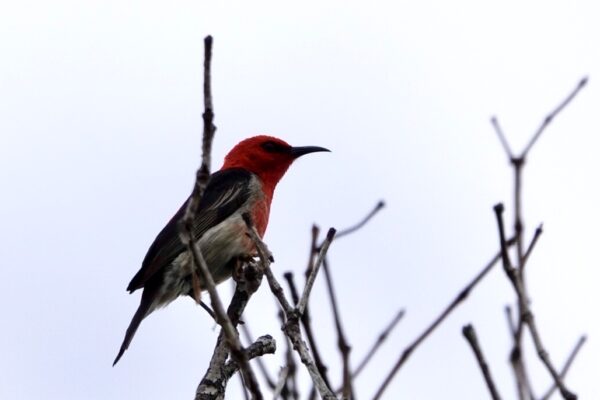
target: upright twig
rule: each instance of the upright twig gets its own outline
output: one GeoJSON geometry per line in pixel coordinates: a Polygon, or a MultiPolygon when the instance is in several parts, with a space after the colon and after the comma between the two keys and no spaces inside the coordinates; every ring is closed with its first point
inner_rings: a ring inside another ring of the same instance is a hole
{"type": "Polygon", "coordinates": [[[464,326],[462,331],[463,335],[471,347],[474,353],[487,385],[491,395],[492,399],[496,400],[500,400],[501,398],[496,388],[496,386],[491,376],[491,372],[480,347],[476,333],[474,328],[471,324],[467,324],[469,325],[464,326]]]}
{"type": "MultiPolygon", "coordinates": [[[[318,370],[322,376],[327,385],[331,387],[327,374],[328,368],[324,363],[320,354],[310,320],[309,306],[307,305],[304,312],[301,317],[301,322],[303,327],[318,370]]],[[[292,272],[287,272],[283,274],[288,284],[292,298],[292,300],[296,305],[299,301],[299,295],[295,284],[294,277],[292,272]]]]}
{"type": "Polygon", "coordinates": [[[508,248],[506,243],[503,219],[503,215],[504,208],[502,204],[498,204],[494,208],[497,220],[504,269],[517,295],[521,321],[528,326],[530,332],[539,358],[546,367],[553,378],[563,398],[571,400],[577,399],[576,395],[567,389],[561,377],[556,370],[550,360],[547,350],[543,347],[539,333],[532,313],[529,307],[528,301],[526,297],[522,279],[517,269],[512,266],[508,254],[508,248]]]}
{"type": "MultiPolygon", "coordinates": [[[[573,396],[570,392],[566,391],[559,376],[550,362],[547,354],[543,348],[529,305],[529,299],[524,270],[528,259],[542,231],[541,225],[537,228],[533,239],[528,249],[525,251],[523,237],[524,227],[522,215],[522,171],[529,153],[542,134],[554,119],[575,97],[588,81],[585,76],[565,99],[552,111],[547,115],[520,154],[515,156],[496,118],[492,118],[492,124],[501,142],[503,148],[513,168],[514,176],[514,236],[516,240],[516,262],[514,267],[511,263],[507,252],[503,256],[504,269],[518,297],[518,316],[515,327],[511,329],[513,340],[513,345],[510,357],[517,382],[517,391],[520,399],[533,399],[532,389],[527,377],[527,373],[523,359],[522,342],[523,331],[525,326],[529,328],[539,356],[548,369],[555,380],[563,396],[573,396]]],[[[502,209],[496,209],[499,229],[504,229],[500,226],[502,209]]],[[[512,319],[508,319],[512,325],[512,319]]]]}
{"type": "Polygon", "coordinates": [[[266,246],[257,233],[252,220],[248,213],[244,213],[243,216],[248,228],[248,233],[255,244],[265,276],[272,292],[278,300],[285,315],[286,321],[283,327],[284,332],[292,342],[294,350],[298,353],[300,359],[307,369],[315,386],[323,399],[332,400],[336,398],[328,385],[326,384],[318,370],[305,342],[302,339],[300,327],[300,318],[303,312],[313,284],[323,259],[335,234],[335,229],[331,228],[327,235],[327,239],[320,251],[314,268],[313,268],[305,286],[299,303],[296,307],[292,307],[286,298],[283,289],[273,274],[270,268],[270,263],[272,258],[266,246]]]}
{"type": "Polygon", "coordinates": [[[326,280],[330,302],[332,307],[338,339],[338,348],[342,357],[343,381],[343,389],[342,391],[344,399],[354,399],[352,376],[350,368],[350,357],[351,347],[348,343],[342,326],[341,319],[332,278],[326,257],[323,260],[323,270],[326,280]]]}
{"type": "Polygon", "coordinates": [[[212,103],[211,80],[212,37],[208,35],[205,39],[204,80],[204,127],[202,145],[202,160],[201,165],[197,172],[193,191],[187,203],[186,210],[181,222],[180,237],[183,243],[186,244],[191,255],[192,262],[190,262],[194,299],[200,304],[200,281],[209,293],[217,322],[221,325],[230,349],[232,358],[240,365],[245,381],[253,397],[257,399],[262,399],[256,379],[251,369],[246,355],[241,345],[237,332],[228,316],[218,295],[212,275],[202,255],[193,232],[194,219],[201,199],[209,179],[210,175],[211,151],[214,134],[216,129],[213,123],[214,116],[212,103]]]}
{"type": "Polygon", "coordinates": [[[326,239],[320,247],[320,250],[317,259],[313,268],[307,280],[302,294],[298,303],[296,307],[301,316],[303,314],[307,304],[309,296],[320,268],[323,263],[324,258],[333,239],[335,235],[336,231],[334,228],[330,228],[326,236],[326,239]]]}

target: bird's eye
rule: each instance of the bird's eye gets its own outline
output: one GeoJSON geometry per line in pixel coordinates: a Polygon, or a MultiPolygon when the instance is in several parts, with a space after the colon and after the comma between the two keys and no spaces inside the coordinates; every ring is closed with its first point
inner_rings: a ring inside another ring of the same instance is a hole
{"type": "Polygon", "coordinates": [[[277,152],[282,150],[281,146],[272,141],[268,141],[262,144],[263,149],[267,151],[268,152],[277,152]]]}

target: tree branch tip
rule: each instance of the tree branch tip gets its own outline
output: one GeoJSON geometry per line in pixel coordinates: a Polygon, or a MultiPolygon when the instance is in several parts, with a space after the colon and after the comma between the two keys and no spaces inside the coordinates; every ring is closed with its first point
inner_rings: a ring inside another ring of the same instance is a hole
{"type": "Polygon", "coordinates": [[[588,82],[589,78],[588,76],[584,76],[580,81],[578,86],[579,88],[583,88],[588,82]]]}
{"type": "Polygon", "coordinates": [[[536,229],[536,230],[535,234],[537,235],[541,235],[539,234],[543,233],[543,223],[540,223],[536,229]]]}
{"type": "Polygon", "coordinates": [[[386,205],[385,201],[383,200],[379,200],[379,201],[374,209],[379,210],[385,207],[386,205]]]}
{"type": "Polygon", "coordinates": [[[332,241],[336,233],[336,229],[332,227],[328,229],[327,236],[326,236],[328,241],[332,241]]]}
{"type": "Polygon", "coordinates": [[[474,330],[473,326],[470,323],[464,326],[463,325],[462,331],[463,337],[464,335],[467,339],[471,339],[473,338],[474,330]]]}
{"type": "Polygon", "coordinates": [[[210,45],[212,45],[213,39],[212,35],[208,35],[204,38],[205,44],[210,45]]]}
{"type": "Polygon", "coordinates": [[[286,272],[285,271],[283,275],[285,279],[289,279],[293,278],[293,272],[289,271],[286,272]]]}
{"type": "Polygon", "coordinates": [[[504,211],[504,207],[503,203],[497,203],[493,208],[496,213],[497,214],[499,215],[503,213],[504,211]]]}

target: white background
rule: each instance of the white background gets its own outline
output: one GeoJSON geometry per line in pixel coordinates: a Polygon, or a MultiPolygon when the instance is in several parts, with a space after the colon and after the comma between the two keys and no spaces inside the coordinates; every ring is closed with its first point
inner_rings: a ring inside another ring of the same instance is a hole
{"type": "MultiPolygon", "coordinates": [[[[343,228],[362,218],[380,198],[388,207],[361,231],[332,245],[330,257],[345,328],[352,346],[355,365],[399,308],[407,308],[406,317],[355,385],[360,399],[371,398],[404,347],[422,330],[497,251],[498,241],[492,206],[501,200],[511,205],[512,173],[488,118],[497,114],[515,151],[521,149],[547,113],[561,101],[583,76],[590,75],[590,84],[550,126],[531,153],[524,174],[524,207],[527,238],[540,221],[546,228],[528,267],[532,305],[545,343],[555,363],[560,366],[581,334],[590,335],[566,382],[583,399],[600,398],[597,382],[600,328],[598,317],[598,170],[600,75],[598,8],[594,1],[314,2],[232,2],[219,6],[203,1],[88,1],[5,1],[0,7],[0,296],[2,307],[0,337],[0,399],[190,399],[206,367],[218,332],[204,312],[183,297],[144,321],[124,359],[114,368],[110,367],[140,296],[124,292],[152,240],[190,192],[198,163],[201,132],[203,36],[215,35],[213,87],[217,130],[213,156],[216,169],[229,148],[242,139],[262,132],[278,136],[295,145],[322,145],[334,151],[307,156],[296,163],[278,187],[266,240],[276,257],[275,272],[294,271],[300,279],[306,264],[311,224],[343,228]]],[[[512,289],[498,266],[461,308],[416,351],[385,394],[387,399],[487,398],[487,392],[474,358],[459,330],[465,323],[474,323],[503,398],[516,398],[508,358],[510,342],[503,307],[513,300],[512,289]]],[[[315,329],[334,383],[341,379],[335,333],[322,279],[318,280],[311,303],[315,329]]],[[[256,335],[279,332],[275,303],[265,285],[249,305],[245,318],[256,335]]],[[[531,351],[526,354],[536,394],[542,394],[552,382],[531,351]]],[[[278,355],[267,357],[274,374],[282,363],[284,344],[280,339],[278,355]]],[[[231,399],[241,397],[236,378],[228,393],[231,399]]]]}

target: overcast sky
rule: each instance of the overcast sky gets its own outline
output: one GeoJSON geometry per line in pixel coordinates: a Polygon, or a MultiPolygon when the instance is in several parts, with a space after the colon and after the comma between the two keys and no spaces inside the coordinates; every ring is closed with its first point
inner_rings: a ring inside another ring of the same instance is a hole
{"type": "MultiPolygon", "coordinates": [[[[422,330],[495,253],[499,245],[492,206],[503,200],[512,211],[512,175],[504,153],[488,119],[497,114],[514,150],[521,149],[549,111],[569,93],[584,75],[591,82],[550,126],[531,153],[524,171],[524,209],[527,238],[542,221],[545,229],[528,266],[529,293],[543,339],[555,364],[561,365],[582,333],[590,337],[570,372],[566,384],[584,399],[599,398],[600,349],[598,231],[600,221],[598,184],[600,105],[599,6],[593,1],[251,2],[229,2],[218,6],[205,1],[4,1],[0,6],[0,236],[2,327],[0,334],[0,399],[190,399],[206,368],[218,331],[211,320],[189,299],[182,298],[144,320],[128,352],[114,369],[111,365],[140,297],[124,291],[153,239],[190,192],[199,159],[201,133],[203,36],[215,36],[213,87],[217,129],[213,157],[217,169],[228,149],[244,138],[265,132],[297,145],[321,145],[333,151],[306,156],[294,165],[276,190],[266,241],[274,253],[276,274],[291,270],[300,278],[306,265],[311,224],[344,228],[360,219],[382,198],[388,206],[364,229],[331,245],[330,260],[347,335],[353,347],[354,366],[399,308],[406,308],[407,315],[355,385],[359,399],[370,399],[405,346],[422,330]]],[[[418,349],[388,389],[385,399],[487,398],[487,391],[473,356],[461,334],[462,325],[473,322],[504,399],[516,398],[508,357],[510,342],[503,307],[515,298],[499,265],[459,310],[418,349]]],[[[342,377],[329,304],[321,276],[311,299],[313,323],[334,383],[342,377]]],[[[255,335],[280,332],[274,302],[265,284],[249,305],[245,318],[255,335]]],[[[531,350],[526,355],[537,395],[543,393],[552,381],[531,350]]],[[[274,374],[282,363],[284,343],[278,335],[278,354],[266,357],[274,374]]],[[[231,399],[241,397],[236,379],[228,392],[231,399]]]]}

